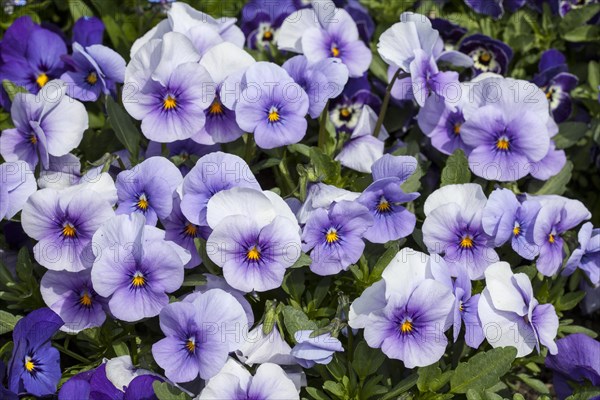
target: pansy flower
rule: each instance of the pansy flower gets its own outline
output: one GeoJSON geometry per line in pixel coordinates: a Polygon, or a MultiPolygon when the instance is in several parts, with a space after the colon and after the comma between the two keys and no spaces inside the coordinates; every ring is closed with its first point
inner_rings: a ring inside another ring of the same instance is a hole
{"type": "Polygon", "coordinates": [[[582,270],[587,276],[594,287],[600,285],[600,229],[593,229],[593,225],[587,221],[579,230],[578,237],[579,246],[572,252],[566,264],[563,274],[568,275],[573,272],[578,268],[582,270]]]}
{"type": "Polygon", "coordinates": [[[190,382],[199,376],[203,379],[209,379],[216,375],[226,363],[229,352],[236,351],[240,344],[237,340],[248,327],[245,313],[242,307],[233,296],[219,289],[213,289],[196,297],[193,302],[176,302],[165,306],[160,314],[160,327],[166,337],[155,343],[152,347],[152,354],[158,365],[164,369],[167,378],[175,382],[190,382]],[[233,336],[231,332],[239,332],[233,336]]]}
{"type": "Polygon", "coordinates": [[[244,342],[240,348],[236,353],[237,358],[246,365],[251,366],[255,364],[273,363],[279,365],[297,365],[296,359],[290,354],[292,349],[282,337],[277,324],[274,325],[272,330],[267,334],[264,333],[264,325],[259,323],[256,327],[249,331],[247,337],[244,338],[244,342]]]}
{"type": "Polygon", "coordinates": [[[112,49],[98,44],[84,47],[78,43],[73,43],[73,55],[63,57],[68,69],[60,78],[69,86],[68,93],[73,97],[82,101],[96,101],[101,94],[116,94],[116,83],[123,83],[126,64],[124,59],[112,49]]]}
{"type": "MultiPolygon", "coordinates": [[[[32,93],[36,93],[49,82],[60,77],[65,68],[61,57],[67,54],[67,49],[64,40],[56,33],[35,24],[29,16],[24,16],[15,20],[5,32],[0,49],[0,77],[26,88],[32,93]]],[[[8,108],[10,102],[3,102],[3,106],[8,108]]]]}
{"type": "Polygon", "coordinates": [[[353,328],[364,328],[364,336],[368,345],[373,348],[379,348],[390,358],[402,360],[407,368],[431,365],[440,359],[444,354],[448,341],[444,332],[452,325],[448,323],[455,300],[451,290],[451,284],[449,276],[443,265],[426,255],[408,248],[403,248],[383,271],[382,279],[365,290],[351,305],[348,324],[353,328]],[[397,279],[400,275],[405,279],[397,279]]]}
{"type": "Polygon", "coordinates": [[[457,342],[463,323],[465,327],[464,339],[466,344],[470,347],[476,349],[481,345],[485,337],[483,331],[482,325],[478,315],[478,305],[480,294],[472,295],[472,289],[471,282],[466,273],[460,273],[453,283],[453,292],[455,297],[455,301],[453,309],[453,337],[455,342],[457,342]]]}
{"type": "Polygon", "coordinates": [[[174,164],[164,157],[150,157],[130,170],[126,170],[118,174],[116,181],[117,192],[119,199],[117,214],[142,213],[146,218],[146,224],[155,225],[159,218],[166,218],[171,214],[173,203],[173,194],[183,179],[179,170],[174,164]]]}
{"type": "Polygon", "coordinates": [[[513,50],[507,45],[500,41],[481,34],[474,34],[463,39],[459,47],[459,51],[467,55],[473,59],[473,64],[472,69],[475,75],[478,75],[485,72],[491,72],[503,75],[507,74],[509,65],[513,56],[513,50]]]}
{"type": "Polygon", "coordinates": [[[486,268],[491,264],[499,260],[498,256],[494,249],[493,239],[485,233],[482,224],[482,214],[487,200],[480,185],[471,184],[449,185],[445,186],[433,192],[425,201],[424,210],[426,217],[422,227],[423,235],[423,241],[430,253],[443,255],[453,277],[458,275],[465,271],[471,280],[481,279],[486,268]]]}
{"type": "Polygon", "coordinates": [[[416,216],[400,204],[412,201],[419,197],[419,193],[404,193],[400,186],[416,171],[417,163],[416,158],[409,156],[399,156],[385,155],[373,164],[372,168],[373,183],[366,188],[357,201],[368,209],[374,219],[373,225],[364,233],[364,237],[372,243],[385,243],[391,240],[396,240],[411,234],[416,224],[416,216]]]}
{"type": "Polygon", "coordinates": [[[246,36],[246,44],[249,48],[262,50],[277,45],[277,39],[281,25],[287,16],[296,10],[296,8],[291,0],[284,0],[275,2],[267,0],[251,0],[246,3],[242,9],[241,28],[246,36]]]}
{"type": "Polygon", "coordinates": [[[271,290],[281,286],[286,269],[292,266],[301,254],[301,247],[299,227],[296,218],[287,204],[274,192],[257,190],[243,187],[235,187],[218,193],[209,200],[207,208],[207,223],[213,230],[207,241],[207,253],[211,260],[223,269],[223,274],[229,285],[236,289],[246,292],[271,290]]]}
{"type": "Polygon", "coordinates": [[[40,291],[43,299],[47,306],[59,315],[65,323],[61,329],[66,332],[73,333],[78,333],[84,329],[101,326],[107,318],[103,308],[105,305],[106,301],[94,291],[89,270],[85,270],[79,272],[57,271],[47,271],[42,278],[40,285],[40,291]]]}
{"type": "Polygon", "coordinates": [[[300,224],[305,224],[314,212],[320,209],[328,210],[334,202],[349,201],[356,200],[360,195],[360,193],[350,191],[320,182],[308,185],[306,198],[304,202],[296,212],[297,217],[300,224]]]}
{"type": "Polygon", "coordinates": [[[38,397],[54,394],[61,377],[60,358],[58,350],[52,346],[50,341],[53,336],[64,323],[58,315],[48,308],[41,308],[31,312],[16,324],[13,333],[13,339],[14,345],[11,359],[8,368],[8,389],[14,393],[21,395],[26,393],[38,397]]]}
{"type": "Polygon", "coordinates": [[[533,238],[535,243],[539,248],[539,256],[535,265],[541,273],[546,276],[551,276],[555,274],[562,265],[565,256],[565,252],[563,247],[564,241],[561,235],[569,230],[574,228],[582,222],[590,218],[591,214],[585,206],[580,201],[566,198],[559,196],[552,196],[540,199],[542,206],[535,221],[533,228],[533,238]]]}
{"type": "Polygon", "coordinates": [[[372,54],[368,47],[360,40],[357,25],[350,15],[346,10],[337,8],[333,1],[321,1],[312,3],[312,8],[298,10],[285,19],[279,31],[278,44],[279,49],[304,54],[311,64],[330,57],[339,58],[348,68],[350,77],[360,77],[367,71],[372,59],[372,54]]]}
{"type": "Polygon", "coordinates": [[[334,275],[348,269],[350,265],[358,261],[364,250],[365,244],[362,238],[364,233],[373,223],[373,218],[367,208],[357,202],[342,201],[332,205],[329,210],[321,209],[316,210],[307,221],[302,233],[303,249],[306,252],[310,251],[311,261],[310,270],[319,275],[334,275]]]}
{"type": "Polygon", "coordinates": [[[49,83],[36,95],[25,93],[17,93],[11,107],[11,115],[15,128],[4,130],[0,136],[0,153],[6,161],[13,161],[22,160],[27,162],[31,167],[35,167],[41,160],[42,167],[48,167],[50,156],[63,156],[78,146],[82,140],[84,131],[88,128],[88,115],[83,104],[66,96],[68,87],[61,81],[57,80],[49,83]]]}
{"type": "Polygon", "coordinates": [[[310,65],[307,58],[302,55],[298,55],[287,60],[282,66],[294,80],[297,83],[304,89],[308,96],[309,102],[309,113],[312,118],[317,118],[322,112],[329,100],[335,98],[341,94],[348,79],[348,71],[346,66],[337,58],[327,58],[310,65]]]}
{"type": "Polygon", "coordinates": [[[535,258],[540,250],[534,242],[533,233],[533,229],[536,218],[541,208],[541,204],[533,199],[528,199],[521,203],[517,199],[513,192],[507,189],[496,189],[491,193],[483,211],[482,222],[483,227],[486,233],[494,238],[494,244],[498,247],[510,240],[513,250],[525,259],[531,260],[535,258]]]}
{"type": "Polygon", "coordinates": [[[248,68],[244,75],[246,85],[241,92],[241,96],[235,105],[236,120],[240,128],[247,132],[254,133],[254,138],[258,147],[265,149],[270,149],[299,142],[306,134],[307,126],[306,115],[309,109],[309,101],[308,96],[301,86],[296,83],[283,68],[273,63],[265,62],[257,62],[248,68]]]}
{"type": "Polygon", "coordinates": [[[496,262],[485,271],[486,286],[481,295],[478,306],[478,313],[481,320],[488,343],[494,348],[510,346],[517,348],[517,357],[522,357],[531,353],[535,347],[540,352],[540,344],[545,345],[551,354],[557,354],[557,347],[554,340],[557,334],[559,323],[553,304],[540,304],[533,296],[532,283],[524,273],[513,274],[509,264],[505,262],[496,262]]]}
{"type": "Polygon", "coordinates": [[[0,220],[13,218],[23,207],[29,197],[37,190],[37,186],[34,174],[29,165],[23,161],[14,161],[0,164],[0,220]]]}
{"type": "Polygon", "coordinates": [[[210,379],[198,397],[198,400],[239,399],[240,400],[263,399],[296,400],[300,399],[299,392],[294,383],[281,367],[272,363],[266,363],[259,366],[256,370],[255,374],[251,375],[243,366],[233,359],[229,360],[218,374],[210,379]]]}
{"type": "Polygon", "coordinates": [[[295,332],[294,338],[297,343],[291,351],[291,355],[295,357],[299,364],[304,368],[312,368],[315,364],[328,365],[332,360],[335,352],[343,352],[344,349],[340,341],[336,338],[332,337],[330,333],[325,333],[311,338],[314,331],[310,330],[300,330],[295,332]]]}
{"type": "Polygon", "coordinates": [[[181,209],[185,217],[193,224],[207,226],[206,213],[206,206],[211,197],[220,191],[239,186],[260,190],[260,186],[247,163],[236,155],[220,152],[214,152],[201,157],[183,181],[183,194],[181,204],[181,209]]]}
{"type": "Polygon", "coordinates": [[[236,24],[236,18],[224,17],[216,19],[206,13],[196,10],[187,3],[179,2],[175,2],[167,12],[167,19],[163,20],[141,37],[136,40],[132,45],[130,53],[132,57],[146,44],[155,39],[164,39],[164,36],[171,32],[176,32],[185,35],[190,41],[198,53],[202,55],[213,46],[223,42],[229,42],[242,49],[246,40],[243,32],[236,24]]]}
{"type": "Polygon", "coordinates": [[[163,232],[151,226],[146,227],[143,215],[134,212],[134,214],[117,216],[104,223],[94,235],[92,248],[96,257],[91,274],[93,288],[99,295],[109,299],[108,306],[115,318],[125,321],[131,322],[158,315],[162,308],[169,303],[168,293],[178,290],[183,281],[184,265],[190,260],[190,254],[176,250],[178,246],[174,243],[165,241],[163,232]]]}
{"type": "Polygon", "coordinates": [[[205,122],[204,110],[208,108],[214,99],[215,85],[205,68],[198,64],[200,56],[188,38],[180,33],[169,32],[160,39],[154,39],[148,42],[135,54],[126,68],[123,105],[132,117],[142,121],[141,128],[143,133],[148,139],[163,143],[186,139],[199,134],[205,122]]]}
{"type": "Polygon", "coordinates": [[[358,123],[361,112],[365,105],[370,106],[377,113],[381,105],[381,101],[377,96],[372,93],[372,89],[366,75],[359,78],[352,78],[348,80],[341,95],[331,101],[329,108],[329,116],[331,121],[338,132],[352,133],[358,123]]]}
{"type": "Polygon", "coordinates": [[[81,190],[73,192],[58,191],[50,188],[37,191],[29,198],[22,211],[21,218],[23,230],[32,238],[38,241],[33,250],[35,258],[41,265],[51,270],[77,272],[91,267],[94,258],[91,247],[92,236],[103,223],[114,215],[111,205],[91,190],[81,190]]]}
{"type": "Polygon", "coordinates": [[[533,77],[533,82],[544,91],[549,102],[552,114],[556,123],[564,122],[570,115],[572,111],[572,101],[570,95],[570,91],[576,87],[579,81],[576,76],[568,72],[568,67],[565,56],[559,51],[555,49],[551,49],[544,52],[541,57],[538,67],[539,73],[533,77]]]}

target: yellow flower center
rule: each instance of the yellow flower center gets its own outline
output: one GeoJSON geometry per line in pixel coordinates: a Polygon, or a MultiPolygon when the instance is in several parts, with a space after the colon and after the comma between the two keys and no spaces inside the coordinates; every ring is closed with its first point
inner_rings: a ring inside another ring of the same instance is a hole
{"type": "Polygon", "coordinates": [[[33,372],[36,366],[35,365],[31,357],[27,356],[26,355],[24,365],[26,370],[29,372],[33,372]]]}
{"type": "Polygon", "coordinates": [[[72,238],[76,236],[76,231],[75,227],[71,224],[70,223],[66,223],[63,227],[62,231],[62,235],[69,238],[72,238]]]}
{"type": "Polygon", "coordinates": [[[260,252],[256,246],[252,246],[247,252],[246,256],[247,260],[256,262],[260,260],[261,256],[260,252]]]}
{"type": "Polygon", "coordinates": [[[555,241],[555,235],[553,234],[549,234],[548,238],[548,242],[550,243],[554,243],[555,241]]]}
{"type": "Polygon", "coordinates": [[[554,92],[554,89],[549,89],[546,93],[546,98],[549,100],[551,100],[553,96],[554,92]]]}
{"type": "Polygon", "coordinates": [[[460,243],[460,247],[464,249],[469,249],[473,247],[473,239],[469,236],[468,235],[463,237],[460,243]]]}
{"type": "Polygon", "coordinates": [[[273,38],[273,33],[269,30],[268,30],[264,32],[263,36],[263,40],[267,41],[271,41],[273,38]]]}
{"type": "Polygon", "coordinates": [[[79,302],[82,306],[90,308],[92,304],[92,298],[89,292],[85,291],[81,296],[79,302]]]}
{"type": "Polygon", "coordinates": [[[177,107],[177,103],[175,98],[170,95],[168,95],[163,101],[163,107],[165,110],[169,110],[174,109],[177,107]]]}
{"type": "Polygon", "coordinates": [[[334,228],[330,228],[326,233],[325,237],[326,241],[326,242],[330,244],[338,241],[339,239],[339,235],[336,229],[334,228]]]}
{"type": "Polygon", "coordinates": [[[340,55],[340,51],[338,47],[334,43],[331,48],[331,53],[333,57],[339,57],[340,55]]]}
{"type": "Polygon", "coordinates": [[[504,137],[499,138],[496,143],[496,148],[499,150],[505,151],[509,150],[510,144],[508,138],[504,137]]]}
{"type": "Polygon", "coordinates": [[[90,72],[86,78],[87,83],[91,85],[95,85],[97,83],[98,79],[97,73],[95,72],[90,72]]]}
{"type": "Polygon", "coordinates": [[[268,116],[268,121],[272,123],[277,122],[280,120],[280,115],[277,108],[276,107],[272,107],[269,111],[268,116]]]}
{"type": "Polygon", "coordinates": [[[491,60],[491,54],[488,52],[483,52],[480,56],[480,62],[484,63],[485,64],[489,63],[491,60]]]}
{"type": "Polygon", "coordinates": [[[408,320],[403,321],[400,327],[400,331],[404,334],[409,333],[413,330],[413,325],[411,321],[407,319],[408,320]]]}
{"type": "Polygon", "coordinates": [[[184,230],[184,234],[191,237],[196,237],[198,228],[196,225],[189,223],[187,223],[184,230]]]}
{"type": "Polygon", "coordinates": [[[345,118],[347,118],[349,117],[351,113],[349,109],[345,107],[340,110],[340,115],[345,118]]]}
{"type": "Polygon", "coordinates": [[[196,345],[195,344],[195,340],[192,338],[191,338],[187,340],[185,346],[188,351],[188,352],[193,353],[195,352],[196,345]]]}
{"type": "Polygon", "coordinates": [[[515,225],[512,232],[515,237],[519,235],[521,231],[521,229],[519,225],[515,225]]]}
{"type": "Polygon", "coordinates": [[[463,302],[461,300],[459,303],[459,311],[461,312],[465,311],[464,310],[463,302]]]}
{"type": "Polygon", "coordinates": [[[138,288],[142,287],[146,285],[146,279],[142,273],[141,272],[137,272],[133,275],[132,280],[132,285],[134,288],[138,288]]]}
{"type": "Polygon", "coordinates": [[[214,115],[219,115],[223,114],[223,108],[221,102],[217,99],[215,99],[211,104],[209,108],[209,114],[214,115]]]}
{"type": "Polygon", "coordinates": [[[385,213],[391,211],[391,206],[389,202],[384,198],[382,197],[376,207],[377,211],[381,213],[385,213]]]}
{"type": "Polygon", "coordinates": [[[36,145],[38,141],[37,137],[33,134],[31,136],[30,134],[29,141],[30,143],[36,145]]]}
{"type": "Polygon", "coordinates": [[[40,88],[45,86],[49,80],[49,77],[44,73],[42,73],[37,77],[36,82],[40,88]]]}
{"type": "Polygon", "coordinates": [[[143,194],[139,196],[138,201],[136,204],[136,206],[139,210],[144,211],[148,210],[149,204],[148,200],[145,194],[143,194]]]}
{"type": "Polygon", "coordinates": [[[456,123],[453,127],[453,131],[455,135],[459,135],[460,133],[461,124],[460,123],[456,123]]]}

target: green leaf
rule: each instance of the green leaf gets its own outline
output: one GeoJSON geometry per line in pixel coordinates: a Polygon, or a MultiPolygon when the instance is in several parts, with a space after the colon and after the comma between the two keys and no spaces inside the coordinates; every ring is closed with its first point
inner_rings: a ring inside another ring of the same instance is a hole
{"type": "Polygon", "coordinates": [[[348,398],[347,395],[346,391],[344,387],[341,383],[339,383],[332,381],[326,381],[323,385],[323,389],[332,394],[340,399],[344,399],[348,398]]]}
{"type": "Polygon", "coordinates": [[[582,291],[578,291],[576,292],[570,292],[561,297],[555,305],[556,311],[564,311],[569,310],[573,308],[585,297],[586,293],[582,291]]]}
{"type": "Polygon", "coordinates": [[[293,269],[288,271],[284,277],[282,284],[282,289],[295,300],[300,303],[301,297],[305,289],[305,273],[304,269],[293,269]]]}
{"type": "Polygon", "coordinates": [[[140,134],[132,119],[126,112],[123,107],[116,103],[111,96],[106,96],[106,105],[108,117],[108,121],[112,127],[118,139],[122,143],[135,160],[138,156],[140,134]]]}
{"type": "Polygon", "coordinates": [[[305,313],[291,306],[284,306],[282,312],[286,329],[290,335],[294,336],[294,333],[300,330],[313,330],[317,329],[316,323],[312,321],[307,317],[305,313]]]}
{"type": "Polygon", "coordinates": [[[590,329],[581,326],[575,325],[560,325],[559,328],[559,332],[564,334],[581,333],[585,334],[591,337],[591,338],[595,338],[599,335],[594,331],[590,329]]]}
{"type": "Polygon", "coordinates": [[[310,158],[314,168],[315,177],[314,175],[311,180],[316,181],[322,180],[327,183],[335,183],[341,175],[341,164],[330,157],[317,147],[310,147],[310,158]]]}
{"type": "Polygon", "coordinates": [[[92,10],[86,5],[84,1],[80,0],[69,0],[68,3],[69,9],[74,21],[76,21],[82,17],[90,17],[94,15],[92,10]]]}
{"type": "Polygon", "coordinates": [[[183,283],[182,284],[183,287],[190,287],[201,286],[207,283],[207,281],[206,277],[202,274],[192,274],[186,276],[183,283]]]}
{"type": "Polygon", "coordinates": [[[525,398],[522,394],[516,393],[513,396],[513,400],[525,400],[525,398]]]}
{"type": "Polygon", "coordinates": [[[591,4],[575,9],[571,10],[564,16],[559,25],[559,29],[563,35],[577,28],[582,26],[595,15],[600,11],[600,4],[591,4]]]}
{"type": "Polygon", "coordinates": [[[327,394],[320,390],[313,387],[306,387],[306,391],[313,399],[318,400],[331,400],[331,399],[327,394]]]}
{"type": "Polygon", "coordinates": [[[121,341],[119,341],[112,344],[113,349],[117,357],[130,354],[129,349],[126,343],[121,341]]]}
{"type": "Polygon", "coordinates": [[[19,250],[17,258],[16,270],[17,276],[21,282],[25,282],[32,278],[33,269],[33,265],[30,258],[28,248],[24,247],[19,250]]]}
{"type": "Polygon", "coordinates": [[[28,90],[25,88],[17,85],[8,80],[2,80],[2,85],[4,89],[8,95],[10,100],[13,101],[16,94],[19,93],[28,93],[28,90]]]}
{"type": "Polygon", "coordinates": [[[381,278],[383,272],[397,254],[399,250],[398,242],[393,242],[390,246],[378,260],[375,264],[369,276],[370,283],[373,283],[381,278]]]}
{"type": "Polygon", "coordinates": [[[567,161],[567,162],[561,171],[556,175],[552,177],[545,182],[542,187],[535,191],[535,195],[539,195],[553,194],[562,195],[566,191],[566,187],[571,178],[573,168],[573,164],[571,161],[567,161]]]}
{"type": "Polygon", "coordinates": [[[155,381],[154,380],[153,385],[154,393],[159,400],[188,400],[192,398],[185,393],[171,385],[165,382],[155,381]]]}
{"type": "Polygon", "coordinates": [[[473,389],[469,389],[466,393],[466,398],[469,400],[484,400],[483,396],[477,391],[473,389]]]}
{"type": "Polygon", "coordinates": [[[564,33],[562,37],[567,41],[574,42],[590,42],[600,40],[600,27],[593,25],[583,25],[573,29],[568,32],[564,33]]]}
{"type": "Polygon", "coordinates": [[[585,136],[588,130],[587,124],[583,122],[566,122],[559,125],[559,133],[555,136],[553,138],[557,148],[562,149],[568,148],[576,144],[579,140],[585,136]]]}
{"type": "Polygon", "coordinates": [[[412,388],[417,382],[418,378],[418,374],[411,374],[400,382],[385,395],[380,400],[389,400],[398,398],[399,395],[406,392],[412,388]]]}
{"type": "Polygon", "coordinates": [[[22,317],[13,315],[3,310],[0,310],[0,335],[11,332],[14,328],[16,324],[22,317]]]}
{"type": "Polygon", "coordinates": [[[289,268],[293,269],[305,267],[309,266],[312,262],[310,256],[303,252],[302,252],[300,256],[296,262],[289,268]]]}
{"type": "Polygon", "coordinates": [[[523,373],[516,374],[525,384],[533,389],[537,392],[541,394],[548,394],[550,393],[549,389],[546,385],[545,383],[540,380],[532,378],[529,376],[523,373]]]}
{"type": "Polygon", "coordinates": [[[210,273],[216,275],[221,269],[212,261],[208,255],[206,245],[207,247],[206,240],[199,238],[195,238],[194,240],[196,248],[202,260],[202,264],[207,268],[210,273]]]}
{"type": "Polygon", "coordinates": [[[568,400],[587,400],[597,397],[595,396],[600,396],[600,390],[599,388],[589,387],[583,387],[585,388],[580,388],[575,390],[574,394],[573,394],[565,399],[568,400]]]}
{"type": "Polygon", "coordinates": [[[406,193],[417,192],[421,187],[421,181],[420,181],[424,174],[422,167],[417,163],[417,167],[413,174],[401,185],[402,190],[406,193]]]}
{"type": "Polygon", "coordinates": [[[422,392],[430,391],[430,382],[440,377],[442,372],[437,363],[429,366],[419,368],[417,372],[418,372],[418,376],[417,385],[418,389],[422,392]]]}
{"type": "Polygon", "coordinates": [[[457,149],[452,155],[448,157],[446,164],[442,171],[441,178],[441,186],[452,184],[461,184],[470,182],[471,178],[471,173],[470,171],[467,157],[462,149],[457,149]]]}
{"type": "Polygon", "coordinates": [[[384,354],[379,350],[370,348],[365,341],[360,341],[356,347],[354,353],[354,358],[352,362],[352,367],[360,379],[363,380],[370,375],[374,374],[384,362],[386,358],[384,354]]]}
{"type": "Polygon", "coordinates": [[[588,81],[589,85],[593,88],[598,88],[599,85],[600,87],[600,63],[596,61],[590,61],[588,64],[588,81]]]}
{"type": "Polygon", "coordinates": [[[512,362],[515,358],[517,353],[517,349],[513,347],[503,347],[476,354],[466,362],[460,363],[457,367],[450,381],[452,393],[465,393],[470,389],[479,390],[483,390],[496,384],[503,375],[509,371],[512,362]]]}

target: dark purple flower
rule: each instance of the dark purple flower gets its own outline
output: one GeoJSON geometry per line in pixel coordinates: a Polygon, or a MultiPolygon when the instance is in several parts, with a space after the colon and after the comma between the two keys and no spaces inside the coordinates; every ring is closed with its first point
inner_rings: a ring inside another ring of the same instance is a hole
{"type": "Polygon", "coordinates": [[[559,399],[563,400],[573,393],[572,383],[584,383],[588,381],[595,387],[600,387],[600,342],[582,333],[574,333],[556,341],[558,353],[553,355],[548,355],[545,361],[546,367],[554,371],[553,382],[556,393],[559,399]]]}
{"type": "Polygon", "coordinates": [[[97,368],[77,374],[65,382],[58,393],[58,400],[79,400],[83,398],[96,399],[101,399],[122,400],[124,394],[120,389],[116,388],[112,382],[106,377],[106,364],[102,363],[97,368]]]}
{"type": "Polygon", "coordinates": [[[57,34],[34,23],[29,16],[23,16],[14,21],[5,33],[0,48],[0,78],[9,80],[17,85],[25,87],[32,93],[36,93],[51,80],[59,78],[64,70],[64,65],[61,57],[67,54],[67,48],[62,38],[57,34]]]}
{"type": "Polygon", "coordinates": [[[472,58],[474,62],[472,69],[475,75],[485,72],[492,72],[504,75],[508,72],[508,66],[513,56],[513,50],[507,45],[500,41],[481,34],[475,34],[465,38],[460,44],[459,51],[466,54],[472,58]]]}
{"type": "Polygon", "coordinates": [[[329,210],[321,209],[316,210],[307,221],[302,234],[303,248],[305,252],[311,251],[310,255],[312,260],[310,270],[319,275],[333,275],[347,269],[352,264],[358,261],[365,247],[362,237],[365,232],[373,223],[373,218],[366,207],[356,202],[342,201],[332,205],[329,210]]]}
{"type": "Polygon", "coordinates": [[[241,24],[241,28],[246,37],[246,43],[249,48],[254,49],[262,49],[277,45],[278,31],[286,17],[297,9],[291,0],[281,0],[277,1],[269,0],[252,0],[247,2],[242,10],[241,24]]]}
{"type": "Polygon", "coordinates": [[[80,44],[81,46],[86,47],[98,44],[102,44],[105,27],[103,22],[98,18],[93,16],[91,17],[85,16],[78,19],[73,26],[73,34],[72,41],[80,44]]]}
{"type": "Polygon", "coordinates": [[[359,78],[350,78],[347,83],[341,95],[331,102],[329,108],[329,116],[331,121],[338,132],[352,133],[357,124],[364,105],[368,105],[378,113],[382,101],[372,93],[372,89],[366,75],[359,78]]]}
{"type": "Polygon", "coordinates": [[[477,13],[491,16],[495,19],[499,19],[504,13],[505,8],[509,10],[510,12],[514,12],[520,8],[525,4],[526,0],[465,0],[466,4],[477,13]]]}
{"type": "Polygon", "coordinates": [[[13,332],[13,338],[14,346],[11,359],[9,363],[9,390],[18,394],[27,393],[36,396],[42,396],[54,394],[61,376],[59,351],[51,346],[50,339],[64,323],[59,316],[48,308],[42,308],[33,311],[22,319],[17,322],[13,332]]]}
{"type": "Polygon", "coordinates": [[[467,33],[467,29],[464,28],[456,24],[449,20],[441,18],[431,18],[431,22],[433,29],[437,30],[444,42],[444,45],[447,50],[451,50],[455,45],[457,45],[461,38],[467,33]]]}

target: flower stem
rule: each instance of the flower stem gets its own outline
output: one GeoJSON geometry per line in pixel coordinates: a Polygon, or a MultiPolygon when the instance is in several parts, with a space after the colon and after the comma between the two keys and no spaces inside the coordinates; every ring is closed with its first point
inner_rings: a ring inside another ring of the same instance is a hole
{"type": "Polygon", "coordinates": [[[328,114],[329,101],[328,101],[325,106],[321,115],[319,119],[319,124],[318,145],[319,149],[323,150],[325,153],[325,146],[327,138],[327,134],[326,125],[328,114]]]}
{"type": "Polygon", "coordinates": [[[378,137],[380,131],[383,124],[383,120],[384,120],[389,103],[392,89],[397,79],[403,79],[410,76],[410,74],[404,72],[400,69],[398,69],[391,80],[386,89],[385,97],[384,98],[378,118],[373,132],[373,137],[378,137]]]}
{"type": "Polygon", "coordinates": [[[61,352],[83,363],[89,364],[92,362],[91,361],[84,357],[83,357],[76,353],[56,343],[53,343],[54,347],[58,349],[61,352]]]}

